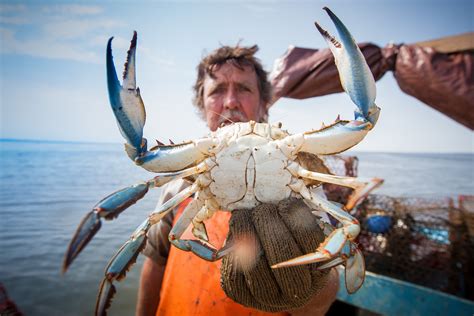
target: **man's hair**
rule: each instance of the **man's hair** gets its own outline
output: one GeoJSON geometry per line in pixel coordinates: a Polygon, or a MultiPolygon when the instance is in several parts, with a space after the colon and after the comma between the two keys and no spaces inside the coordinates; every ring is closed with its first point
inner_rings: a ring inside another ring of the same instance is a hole
{"type": "Polygon", "coordinates": [[[244,47],[238,45],[234,47],[223,46],[215,50],[201,60],[197,68],[198,75],[194,87],[194,98],[193,103],[202,113],[204,110],[204,82],[206,74],[214,78],[213,72],[219,69],[219,67],[226,63],[243,70],[245,66],[253,67],[256,73],[261,102],[265,108],[270,101],[271,97],[271,85],[268,79],[268,74],[263,68],[259,59],[253,55],[258,51],[258,46],[244,47]]]}

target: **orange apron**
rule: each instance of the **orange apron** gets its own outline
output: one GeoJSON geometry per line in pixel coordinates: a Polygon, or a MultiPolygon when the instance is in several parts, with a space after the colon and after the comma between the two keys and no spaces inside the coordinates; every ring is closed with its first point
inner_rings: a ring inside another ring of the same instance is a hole
{"type": "MultiPolygon", "coordinates": [[[[241,315],[254,316],[277,315],[290,315],[287,313],[269,313],[246,307],[235,302],[226,296],[220,285],[220,274],[221,260],[214,262],[206,261],[198,257],[191,252],[186,252],[171,246],[163,279],[160,302],[156,314],[160,316],[188,315],[207,316],[211,313],[215,315],[241,315]]],[[[230,212],[217,212],[211,219],[206,221],[206,226],[210,242],[217,247],[221,247],[228,233],[228,224],[230,217],[230,212]]],[[[191,199],[190,197],[180,205],[174,221],[175,223],[191,199]]],[[[181,238],[186,239],[193,239],[191,230],[189,227],[181,238]]]]}

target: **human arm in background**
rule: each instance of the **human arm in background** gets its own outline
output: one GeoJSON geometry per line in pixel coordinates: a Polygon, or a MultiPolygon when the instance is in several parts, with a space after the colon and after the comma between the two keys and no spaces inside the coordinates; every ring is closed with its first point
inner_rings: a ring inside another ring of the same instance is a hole
{"type": "Polygon", "coordinates": [[[160,300],[160,294],[161,286],[166,265],[158,264],[150,258],[146,256],[141,273],[136,309],[136,316],[154,316],[160,300]]]}
{"type": "MultiPolygon", "coordinates": [[[[146,256],[141,273],[136,308],[136,316],[142,316],[155,315],[160,299],[160,292],[170,246],[168,235],[171,229],[174,218],[175,210],[163,218],[159,223],[152,227],[148,233],[148,237],[147,244],[142,253],[146,256]]],[[[161,205],[187,186],[185,182],[179,180],[163,186],[162,191],[157,206],[161,205]]]]}
{"type": "Polygon", "coordinates": [[[289,311],[292,316],[322,316],[326,314],[331,306],[334,302],[339,288],[339,277],[337,269],[333,268],[330,273],[326,286],[318,293],[304,306],[300,308],[289,311]]]}

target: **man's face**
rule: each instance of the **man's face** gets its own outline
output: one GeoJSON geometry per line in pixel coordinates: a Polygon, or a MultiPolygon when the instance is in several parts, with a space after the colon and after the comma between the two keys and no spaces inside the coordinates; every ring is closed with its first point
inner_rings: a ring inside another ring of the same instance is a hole
{"type": "Polygon", "coordinates": [[[263,117],[265,113],[264,107],[261,101],[256,74],[253,68],[249,66],[245,66],[242,70],[230,64],[223,64],[213,72],[214,78],[208,75],[205,76],[203,98],[205,118],[210,129],[214,131],[223,124],[229,124],[233,122],[246,122],[252,120],[259,122],[263,117]]]}

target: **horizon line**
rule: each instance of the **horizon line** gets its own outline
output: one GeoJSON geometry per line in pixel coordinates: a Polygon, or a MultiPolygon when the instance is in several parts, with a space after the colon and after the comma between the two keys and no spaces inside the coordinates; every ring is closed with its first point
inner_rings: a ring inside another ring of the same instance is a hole
{"type": "MultiPolygon", "coordinates": [[[[40,139],[16,138],[0,138],[0,142],[8,142],[31,143],[38,143],[75,144],[124,144],[120,142],[89,141],[71,140],[62,140],[40,139]]],[[[349,150],[341,154],[360,153],[368,153],[391,154],[438,154],[442,155],[459,154],[469,154],[474,155],[474,151],[462,151],[444,152],[426,151],[422,152],[414,151],[378,151],[364,150],[366,151],[358,150],[349,150]]]]}

